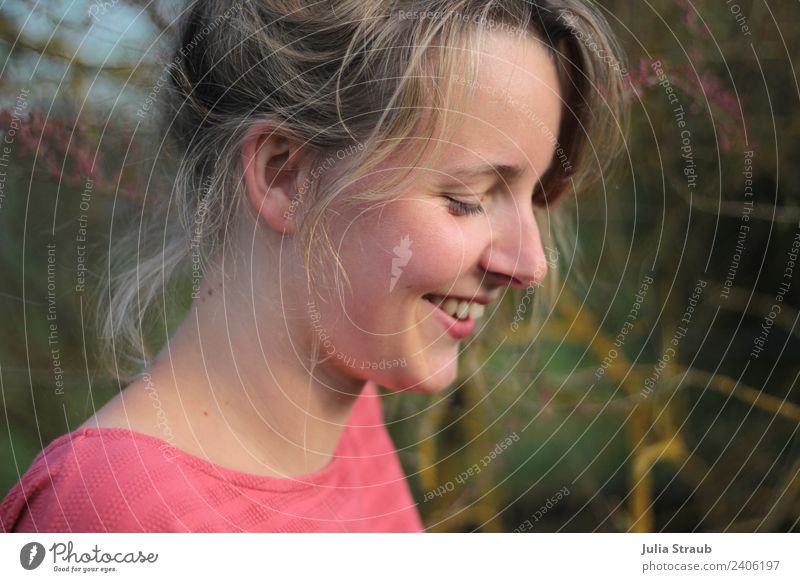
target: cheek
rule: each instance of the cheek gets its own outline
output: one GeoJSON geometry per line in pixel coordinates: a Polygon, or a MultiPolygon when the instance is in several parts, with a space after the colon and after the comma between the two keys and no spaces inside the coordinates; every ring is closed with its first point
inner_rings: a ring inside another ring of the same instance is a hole
{"type": "Polygon", "coordinates": [[[343,358],[341,363],[389,386],[404,386],[422,383],[430,387],[419,391],[435,391],[453,382],[457,371],[457,351],[448,347],[446,353],[431,350],[441,334],[434,325],[420,321],[423,315],[430,318],[430,311],[420,299],[423,294],[459,286],[459,281],[476,263],[481,248],[478,241],[486,229],[479,218],[466,219],[453,216],[435,201],[401,199],[388,204],[382,209],[356,214],[352,218],[338,217],[344,224],[337,224],[333,234],[334,246],[351,283],[348,288],[343,281],[336,281],[345,293],[320,304],[321,319],[315,323],[315,330],[324,329],[333,347],[323,353],[343,358]],[[402,356],[408,367],[388,368],[384,371],[360,372],[362,362],[389,362],[402,356]]]}
{"type": "Polygon", "coordinates": [[[372,307],[388,298],[396,299],[410,293],[415,297],[433,290],[448,289],[460,276],[474,265],[479,254],[480,218],[463,218],[452,216],[438,200],[400,199],[387,204],[383,209],[366,212],[354,218],[341,241],[340,257],[353,285],[353,294],[357,296],[370,295],[366,300],[372,307]]]}
{"type": "Polygon", "coordinates": [[[459,280],[474,268],[480,255],[481,230],[477,227],[479,219],[465,219],[453,216],[440,208],[430,216],[418,218],[414,225],[417,241],[416,252],[404,271],[405,282],[409,289],[423,294],[433,291],[444,291],[460,287],[459,280]]]}

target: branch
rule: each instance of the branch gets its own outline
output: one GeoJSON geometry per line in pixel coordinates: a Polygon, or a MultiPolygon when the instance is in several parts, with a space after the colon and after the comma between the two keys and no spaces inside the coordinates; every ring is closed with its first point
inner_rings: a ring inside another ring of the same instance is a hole
{"type": "Polygon", "coordinates": [[[721,374],[712,374],[695,368],[683,368],[691,384],[700,385],[705,385],[716,391],[729,396],[733,396],[744,402],[770,413],[781,416],[796,423],[800,423],[800,406],[786,400],[773,396],[762,391],[748,386],[729,377],[721,374]]]}

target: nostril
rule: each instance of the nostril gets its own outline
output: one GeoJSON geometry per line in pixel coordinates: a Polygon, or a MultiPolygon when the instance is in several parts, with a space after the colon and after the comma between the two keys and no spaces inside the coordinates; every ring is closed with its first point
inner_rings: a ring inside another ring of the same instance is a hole
{"type": "Polygon", "coordinates": [[[510,286],[515,287],[523,284],[520,280],[514,277],[491,271],[487,271],[484,280],[485,285],[490,286],[510,286]]]}

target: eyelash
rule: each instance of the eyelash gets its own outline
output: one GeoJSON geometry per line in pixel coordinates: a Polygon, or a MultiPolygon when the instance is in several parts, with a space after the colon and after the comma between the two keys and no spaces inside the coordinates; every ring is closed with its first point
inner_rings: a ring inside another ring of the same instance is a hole
{"type": "Polygon", "coordinates": [[[445,197],[448,202],[448,205],[451,212],[459,216],[474,215],[482,214],[484,212],[484,208],[480,204],[475,205],[466,203],[446,195],[445,197]]]}

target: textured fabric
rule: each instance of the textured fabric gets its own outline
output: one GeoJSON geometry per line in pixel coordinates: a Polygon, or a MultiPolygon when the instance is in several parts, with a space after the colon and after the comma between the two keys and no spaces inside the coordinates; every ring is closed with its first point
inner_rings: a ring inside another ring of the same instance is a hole
{"type": "Polygon", "coordinates": [[[385,427],[380,399],[374,384],[369,382],[355,403],[332,460],[319,471],[297,478],[262,477],[227,469],[183,452],[157,438],[122,428],[82,428],[54,440],[34,460],[31,466],[0,504],[0,530],[7,532],[339,532],[422,532],[423,526],[393,444],[385,427]]]}

